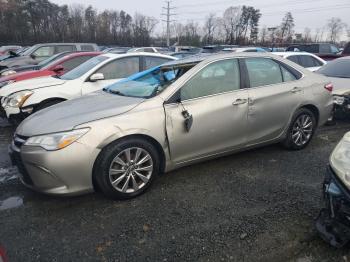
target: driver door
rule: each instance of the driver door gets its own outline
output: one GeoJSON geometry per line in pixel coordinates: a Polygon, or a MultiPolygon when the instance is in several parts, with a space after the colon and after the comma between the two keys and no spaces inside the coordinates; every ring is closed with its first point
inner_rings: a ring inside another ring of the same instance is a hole
{"type": "Polygon", "coordinates": [[[93,81],[90,80],[91,75],[84,83],[82,89],[82,95],[84,95],[96,91],[100,90],[109,85],[140,71],[140,60],[139,56],[130,57],[118,58],[104,65],[93,73],[92,75],[98,73],[103,74],[104,78],[103,80],[93,81]]]}
{"type": "Polygon", "coordinates": [[[175,164],[178,164],[220,153],[244,146],[246,142],[248,102],[248,92],[241,89],[240,72],[238,59],[226,59],[209,64],[197,73],[181,87],[180,91],[181,103],[177,103],[165,104],[166,120],[166,129],[169,141],[171,157],[175,164]],[[188,129],[185,128],[185,124],[184,111],[191,115],[193,120],[192,126],[188,129]]]}

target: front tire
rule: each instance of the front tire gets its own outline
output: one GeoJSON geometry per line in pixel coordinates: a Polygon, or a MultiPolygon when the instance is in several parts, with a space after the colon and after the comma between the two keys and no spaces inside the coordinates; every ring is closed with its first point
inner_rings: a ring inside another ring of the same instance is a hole
{"type": "Polygon", "coordinates": [[[138,138],[132,138],[128,139],[123,139],[108,146],[103,150],[96,163],[94,170],[94,178],[100,190],[107,196],[114,199],[129,199],[140,195],[148,189],[160,171],[160,158],[155,146],[146,140],[138,138]]]}
{"type": "Polygon", "coordinates": [[[294,115],[288,130],[287,135],[283,143],[284,147],[290,150],[300,150],[305,148],[310,142],[313,136],[316,129],[317,123],[314,113],[308,109],[304,108],[300,108],[294,115]]]}

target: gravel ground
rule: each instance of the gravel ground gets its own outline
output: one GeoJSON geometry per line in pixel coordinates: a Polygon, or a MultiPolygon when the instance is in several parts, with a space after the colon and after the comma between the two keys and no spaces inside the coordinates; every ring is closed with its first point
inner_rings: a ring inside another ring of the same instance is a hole
{"type": "Polygon", "coordinates": [[[72,198],[54,198],[35,193],[23,187],[18,180],[16,169],[11,167],[7,155],[7,146],[14,130],[0,121],[0,243],[7,251],[10,261],[299,261],[350,261],[350,253],[348,248],[334,249],[320,239],[315,231],[314,222],[322,205],[321,184],[330,153],[345,132],[350,130],[350,123],[343,123],[320,129],[307,149],[296,152],[287,151],[276,145],[249,151],[184,168],[165,175],[156,180],[150,190],[140,197],[126,201],[110,201],[98,193],[72,198]]]}

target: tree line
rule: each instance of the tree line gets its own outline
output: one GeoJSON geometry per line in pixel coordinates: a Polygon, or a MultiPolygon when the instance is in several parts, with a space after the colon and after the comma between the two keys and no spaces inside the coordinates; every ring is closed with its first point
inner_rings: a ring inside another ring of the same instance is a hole
{"type": "MultiPolygon", "coordinates": [[[[131,15],[124,11],[110,10],[99,11],[92,6],[74,5],[59,5],[52,3],[48,0],[0,0],[0,45],[9,44],[31,45],[36,43],[49,42],[91,42],[103,45],[136,46],[165,45],[165,33],[158,33],[155,29],[160,20],[140,13],[131,15]]],[[[260,19],[262,15],[259,9],[249,6],[231,6],[226,9],[221,16],[210,14],[206,16],[203,23],[191,21],[173,23],[171,30],[171,44],[199,46],[209,44],[230,44],[245,45],[252,44],[269,45],[273,44],[280,45],[297,41],[300,42],[321,41],[326,38],[331,41],[336,42],[343,31],[347,26],[338,18],[331,18],[325,27],[317,30],[312,38],[310,29],[306,28],[302,34],[296,34],[294,20],[291,13],[287,12],[279,25],[269,28],[265,27],[259,28],[260,19]]],[[[350,38],[350,30],[348,33],[350,38]]]]}
{"type": "Polygon", "coordinates": [[[13,43],[17,43],[27,45],[43,42],[92,42],[102,44],[110,44],[128,46],[136,46],[149,45],[151,42],[151,35],[158,21],[154,18],[137,13],[133,16],[123,11],[111,11],[107,10],[100,12],[91,6],[85,7],[81,5],[73,5],[71,6],[54,4],[47,0],[0,0],[0,44],[13,43]]]}

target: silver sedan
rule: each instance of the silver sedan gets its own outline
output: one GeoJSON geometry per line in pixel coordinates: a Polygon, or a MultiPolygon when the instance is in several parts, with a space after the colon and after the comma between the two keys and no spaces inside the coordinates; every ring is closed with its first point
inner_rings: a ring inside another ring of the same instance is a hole
{"type": "Polygon", "coordinates": [[[125,80],[107,87],[102,91],[71,100],[41,111],[29,117],[17,129],[9,152],[14,164],[19,167],[24,185],[46,194],[74,195],[92,191],[97,188],[109,197],[123,199],[134,197],[146,191],[159,174],[187,165],[239,151],[274,143],[282,143],[287,149],[298,150],[305,148],[310,142],[317,127],[325,123],[330,116],[333,105],[331,92],[332,86],[325,77],[313,73],[289,61],[271,54],[256,54],[242,53],[193,57],[169,63],[132,76],[125,80]]]}

